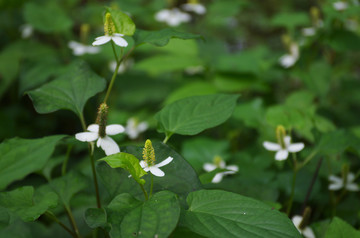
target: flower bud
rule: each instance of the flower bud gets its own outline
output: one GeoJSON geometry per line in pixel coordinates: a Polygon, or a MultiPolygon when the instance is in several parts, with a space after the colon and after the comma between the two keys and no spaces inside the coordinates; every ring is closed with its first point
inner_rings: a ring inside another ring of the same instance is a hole
{"type": "Polygon", "coordinates": [[[279,145],[284,149],[286,148],[285,141],[286,132],[284,127],[282,125],[278,125],[276,129],[276,134],[277,140],[279,145]]]}
{"type": "Polygon", "coordinates": [[[101,103],[98,109],[98,112],[96,122],[99,126],[99,137],[103,138],[104,137],[106,136],[106,129],[107,121],[108,107],[106,103],[101,103]]]}
{"type": "Polygon", "coordinates": [[[143,151],[143,160],[148,164],[146,165],[151,166],[155,165],[155,154],[154,149],[150,140],[148,138],[145,143],[145,145],[143,151]]]}
{"type": "Polygon", "coordinates": [[[116,30],[115,25],[112,19],[112,17],[110,13],[106,13],[105,17],[104,30],[105,35],[110,35],[108,36],[114,35],[112,34],[116,33],[116,30]]]}

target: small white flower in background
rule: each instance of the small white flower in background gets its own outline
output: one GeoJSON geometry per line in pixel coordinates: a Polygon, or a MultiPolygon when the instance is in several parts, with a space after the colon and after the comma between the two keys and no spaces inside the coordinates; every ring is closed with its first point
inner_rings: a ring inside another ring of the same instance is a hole
{"type": "Polygon", "coordinates": [[[206,13],[206,9],[205,6],[197,2],[199,1],[195,0],[191,0],[187,2],[189,3],[184,4],[181,6],[183,10],[196,13],[197,14],[202,15],[206,13]]]}
{"type": "Polygon", "coordinates": [[[129,137],[131,139],[136,139],[139,135],[141,133],[147,130],[148,128],[148,123],[146,122],[139,122],[135,117],[134,119],[133,117],[128,119],[127,124],[125,128],[125,132],[129,137]]]}
{"type": "Polygon", "coordinates": [[[204,67],[201,65],[197,66],[190,66],[186,68],[185,67],[185,71],[184,69],[185,73],[189,74],[190,75],[194,75],[200,73],[202,73],[204,71],[204,67]]]}
{"type": "Polygon", "coordinates": [[[291,54],[286,54],[280,57],[279,62],[284,68],[288,68],[294,65],[299,58],[299,48],[298,44],[293,42],[293,44],[292,42],[289,49],[290,53],[291,54]]]}
{"type": "MultiPolygon", "coordinates": [[[[128,69],[134,64],[134,60],[132,58],[128,58],[130,59],[127,59],[121,63],[118,70],[118,74],[122,74],[123,73],[128,69]]],[[[109,69],[113,72],[115,72],[116,66],[117,65],[116,61],[111,61],[109,64],[109,69]]]]}
{"type": "Polygon", "coordinates": [[[105,34],[106,35],[95,38],[95,41],[91,44],[94,46],[98,45],[102,45],[112,40],[115,44],[121,47],[127,47],[128,45],[127,41],[124,39],[123,38],[124,35],[119,33],[115,33],[116,30],[110,13],[106,13],[105,18],[104,30],[105,34]]]}
{"type": "Polygon", "coordinates": [[[338,177],[334,175],[330,175],[328,179],[332,183],[328,185],[329,190],[339,190],[343,188],[344,188],[349,191],[359,191],[359,187],[358,184],[354,183],[355,177],[356,176],[352,173],[348,173],[347,175],[346,184],[344,184],[344,179],[340,177],[338,177]]]}
{"type": "Polygon", "coordinates": [[[312,36],[316,34],[316,29],[313,27],[309,27],[307,28],[303,28],[302,30],[302,34],[305,36],[312,36]]]}
{"type": "Polygon", "coordinates": [[[90,132],[85,132],[77,133],[75,136],[76,139],[83,142],[90,142],[98,140],[97,141],[97,147],[101,147],[105,152],[106,156],[113,154],[119,153],[120,149],[116,142],[110,137],[107,135],[114,135],[125,132],[125,128],[121,125],[117,124],[114,124],[106,126],[105,132],[105,136],[104,137],[100,137],[99,132],[99,125],[97,124],[90,124],[87,129],[90,132]]]}
{"type": "Polygon", "coordinates": [[[293,217],[292,220],[293,223],[299,232],[306,238],[315,238],[315,235],[313,231],[310,227],[305,227],[304,229],[300,229],[300,225],[304,217],[297,215],[293,217]]]}
{"type": "Polygon", "coordinates": [[[340,1],[335,2],[333,4],[333,8],[338,11],[340,11],[344,10],[348,8],[348,4],[346,2],[340,1]]]}
{"type": "Polygon", "coordinates": [[[291,138],[290,136],[286,136],[285,128],[282,126],[278,126],[276,130],[276,134],[278,142],[278,143],[269,142],[267,141],[263,142],[263,145],[267,150],[272,151],[277,151],[276,156],[275,154],[275,159],[280,161],[282,160],[286,160],[288,156],[289,152],[295,153],[301,151],[304,147],[304,143],[291,143],[291,138]]]}
{"type": "Polygon", "coordinates": [[[71,41],[68,43],[68,47],[71,49],[72,49],[74,55],[76,56],[80,56],[86,54],[96,54],[100,52],[100,48],[98,47],[88,46],[75,41],[71,41]]]}
{"type": "Polygon", "coordinates": [[[177,26],[184,22],[188,22],[191,20],[191,16],[187,13],[185,13],[181,11],[177,8],[172,8],[174,9],[165,9],[161,10],[155,14],[155,19],[160,22],[164,22],[168,24],[170,26],[177,26]]]}
{"type": "Polygon", "coordinates": [[[215,175],[211,182],[214,183],[219,183],[222,181],[223,177],[230,174],[236,174],[234,173],[238,172],[238,166],[234,165],[232,165],[226,166],[226,165],[225,161],[222,160],[220,156],[215,156],[214,161],[213,163],[206,163],[203,165],[203,169],[207,172],[210,172],[218,168],[227,170],[229,171],[220,172],[215,175]]]}
{"type": "Polygon", "coordinates": [[[33,29],[32,25],[28,24],[23,24],[25,25],[20,26],[21,37],[24,39],[29,38],[33,33],[33,29]]]}
{"type": "Polygon", "coordinates": [[[173,159],[174,158],[170,156],[158,164],[155,163],[155,153],[154,149],[150,140],[146,140],[145,145],[143,151],[143,160],[140,161],[140,165],[144,170],[146,172],[150,171],[153,175],[160,177],[163,177],[165,174],[160,168],[170,163],[173,159]]]}

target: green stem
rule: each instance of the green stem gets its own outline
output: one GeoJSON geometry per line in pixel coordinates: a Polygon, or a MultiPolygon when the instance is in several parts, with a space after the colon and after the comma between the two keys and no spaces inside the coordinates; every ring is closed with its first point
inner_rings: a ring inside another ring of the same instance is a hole
{"type": "Polygon", "coordinates": [[[84,132],[85,130],[86,132],[86,124],[83,113],[82,112],[79,116],[80,121],[84,132]]]}
{"type": "Polygon", "coordinates": [[[66,174],[66,170],[67,166],[70,156],[71,151],[72,149],[72,145],[68,145],[68,146],[65,159],[62,166],[62,176],[64,176],[66,174]]]}
{"type": "Polygon", "coordinates": [[[89,144],[89,149],[90,159],[91,167],[93,175],[93,178],[95,190],[97,203],[97,207],[100,208],[101,208],[101,203],[99,191],[98,185],[96,172],[95,167],[94,157],[92,148],[90,147],[94,146],[90,143],[89,144]]]}
{"type": "Polygon", "coordinates": [[[316,150],[313,151],[308,155],[304,161],[305,162],[303,162],[297,166],[297,168],[298,170],[305,166],[308,162],[310,162],[312,158],[316,155],[318,151],[316,150]]]}
{"type": "Polygon", "coordinates": [[[292,185],[290,198],[287,206],[287,210],[286,212],[289,217],[292,207],[293,203],[294,195],[296,180],[297,172],[298,172],[296,156],[294,152],[293,155],[293,161],[294,165],[293,170],[293,174],[292,185]]]}
{"type": "Polygon", "coordinates": [[[139,184],[144,194],[146,200],[148,200],[148,195],[144,188],[142,184],[139,184]]]}
{"type": "Polygon", "coordinates": [[[169,139],[170,139],[173,134],[174,133],[172,133],[167,134],[166,132],[166,136],[164,140],[163,141],[164,144],[166,144],[169,139]]]}
{"type": "Polygon", "coordinates": [[[65,209],[69,218],[70,222],[72,226],[76,236],[74,237],[81,238],[81,234],[80,236],[79,230],[77,226],[76,222],[70,209],[67,205],[65,205],[65,209]]]}
{"type": "Polygon", "coordinates": [[[63,228],[72,236],[75,238],[77,237],[76,234],[72,232],[70,228],[69,228],[64,224],[52,213],[48,211],[44,213],[46,214],[45,215],[57,223],[63,228]]]}
{"type": "Polygon", "coordinates": [[[150,192],[149,198],[150,197],[152,196],[153,188],[153,174],[150,174],[151,178],[150,192]]]}

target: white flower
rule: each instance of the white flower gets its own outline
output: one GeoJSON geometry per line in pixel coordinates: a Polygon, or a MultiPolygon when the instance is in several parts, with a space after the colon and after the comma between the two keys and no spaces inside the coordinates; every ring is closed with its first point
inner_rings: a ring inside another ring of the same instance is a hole
{"type": "Polygon", "coordinates": [[[146,131],[148,128],[148,123],[146,122],[140,122],[139,124],[138,120],[135,119],[137,118],[129,118],[127,122],[127,124],[125,129],[125,133],[129,136],[130,139],[136,139],[139,135],[142,132],[146,131]]]}
{"type": "Polygon", "coordinates": [[[99,125],[97,124],[90,124],[87,129],[90,132],[85,132],[77,133],[75,136],[76,139],[83,142],[91,142],[97,140],[97,147],[101,147],[105,152],[106,156],[113,154],[119,153],[120,149],[116,142],[111,138],[107,135],[115,135],[121,133],[123,133],[125,130],[123,126],[118,124],[114,124],[106,126],[105,133],[106,134],[104,137],[100,137],[99,134],[99,125]]]}
{"type": "Polygon", "coordinates": [[[89,53],[87,54],[96,54],[100,52],[100,48],[98,47],[88,46],[75,41],[71,41],[68,43],[68,47],[72,49],[74,55],[79,56],[89,53]]]}
{"type": "Polygon", "coordinates": [[[292,220],[293,223],[299,232],[306,238],[315,238],[315,235],[313,231],[310,227],[305,227],[304,229],[300,229],[300,227],[299,227],[303,219],[303,217],[298,215],[297,215],[293,217],[292,220]]]}
{"type": "Polygon", "coordinates": [[[32,25],[28,24],[23,24],[25,25],[20,26],[20,30],[22,38],[25,39],[30,37],[33,33],[33,29],[32,25]]]}
{"type": "Polygon", "coordinates": [[[294,65],[298,59],[299,57],[299,49],[298,44],[294,43],[293,42],[290,46],[290,54],[286,54],[281,57],[280,56],[279,62],[284,68],[288,68],[294,65]]]}
{"type": "Polygon", "coordinates": [[[181,6],[183,10],[191,12],[195,12],[197,14],[202,15],[206,13],[206,7],[205,9],[204,5],[197,3],[186,3],[188,4],[184,4],[181,6]]]}
{"type": "Polygon", "coordinates": [[[292,144],[290,143],[291,139],[291,137],[289,136],[285,136],[284,139],[284,144],[285,148],[281,148],[283,147],[279,144],[271,142],[265,141],[263,144],[263,145],[267,150],[272,151],[277,151],[276,156],[275,154],[275,159],[280,161],[283,160],[287,159],[289,152],[291,152],[293,153],[301,151],[304,147],[304,143],[296,143],[292,144]]]}
{"type": "Polygon", "coordinates": [[[316,29],[313,27],[309,27],[307,28],[303,28],[302,30],[302,34],[305,36],[312,36],[316,34],[316,29]]]}
{"type": "Polygon", "coordinates": [[[328,185],[329,190],[339,190],[342,188],[344,188],[349,191],[359,191],[359,187],[358,184],[354,183],[355,177],[356,176],[352,173],[348,173],[346,183],[345,185],[344,182],[343,178],[338,177],[334,175],[330,175],[328,179],[332,183],[328,185]]]}
{"type": "Polygon", "coordinates": [[[141,160],[140,163],[140,165],[144,170],[146,172],[150,171],[153,175],[160,177],[162,177],[166,174],[160,169],[159,168],[164,166],[170,163],[173,159],[173,157],[170,157],[170,156],[164,160],[158,164],[157,164],[150,166],[149,166],[145,160],[141,160]]]}
{"type": "Polygon", "coordinates": [[[208,172],[210,172],[218,168],[222,169],[226,169],[230,171],[221,172],[217,173],[214,177],[211,182],[214,183],[220,183],[225,175],[234,174],[237,172],[238,172],[238,166],[234,165],[232,165],[226,166],[226,163],[220,158],[215,156],[214,163],[206,163],[203,165],[203,169],[208,172]]]}
{"type": "Polygon", "coordinates": [[[348,8],[348,4],[346,2],[340,1],[335,2],[333,4],[333,8],[338,11],[340,11],[344,10],[348,8]]]}
{"type": "Polygon", "coordinates": [[[202,73],[204,71],[204,67],[200,65],[198,66],[190,66],[184,69],[186,70],[184,70],[187,74],[191,75],[194,75],[200,73],[202,73]]]}
{"type": "Polygon", "coordinates": [[[95,40],[92,44],[93,46],[98,45],[102,45],[110,41],[111,40],[116,44],[121,47],[127,47],[128,45],[127,41],[121,37],[125,36],[123,34],[115,33],[111,35],[106,35],[95,38],[95,40]]]}
{"type": "Polygon", "coordinates": [[[174,9],[163,9],[156,13],[155,18],[156,20],[160,22],[164,22],[171,26],[177,26],[181,24],[183,22],[188,22],[191,20],[191,16],[188,14],[181,11],[177,8],[172,8],[174,9]]]}

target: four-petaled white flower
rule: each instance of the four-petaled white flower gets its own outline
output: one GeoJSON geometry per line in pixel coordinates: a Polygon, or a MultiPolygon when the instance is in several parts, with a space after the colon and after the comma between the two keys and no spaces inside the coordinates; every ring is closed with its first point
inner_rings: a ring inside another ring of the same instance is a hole
{"type": "Polygon", "coordinates": [[[100,48],[98,47],[88,46],[75,41],[71,41],[68,43],[68,47],[72,49],[74,55],[79,56],[86,54],[96,54],[100,52],[100,48]]]}
{"type": "Polygon", "coordinates": [[[339,190],[342,188],[344,188],[349,191],[359,191],[359,187],[358,184],[354,183],[355,177],[356,176],[352,173],[348,173],[347,175],[346,184],[344,184],[344,179],[336,176],[334,175],[330,175],[328,179],[332,183],[328,185],[329,190],[339,190]]]}
{"type": "Polygon", "coordinates": [[[127,41],[124,39],[123,38],[124,35],[119,33],[114,33],[111,35],[106,35],[95,38],[95,41],[91,44],[94,46],[98,45],[102,45],[112,40],[114,43],[121,47],[127,47],[128,45],[127,41]]]}
{"type": "Polygon", "coordinates": [[[280,161],[283,160],[287,159],[289,152],[291,152],[293,153],[301,151],[304,147],[304,143],[295,143],[291,144],[291,137],[289,136],[285,136],[284,139],[284,147],[282,147],[282,145],[276,143],[265,141],[263,144],[263,145],[267,150],[272,151],[277,151],[276,156],[275,154],[275,159],[280,161]]]}
{"type": "Polygon", "coordinates": [[[146,131],[148,128],[148,123],[146,122],[137,122],[139,121],[135,118],[129,118],[127,122],[126,129],[125,127],[125,132],[129,137],[131,139],[136,139],[139,135],[142,132],[146,131]]]}
{"type": "Polygon", "coordinates": [[[141,160],[140,163],[140,165],[144,170],[146,172],[150,171],[153,175],[160,177],[162,177],[166,174],[160,169],[159,168],[164,166],[170,163],[173,159],[173,157],[170,157],[170,156],[164,160],[158,164],[157,164],[150,166],[149,166],[145,160],[141,160]]]}
{"type": "Polygon", "coordinates": [[[214,163],[206,163],[203,165],[203,169],[208,172],[210,172],[218,168],[227,170],[229,171],[220,172],[216,174],[213,178],[211,182],[214,183],[220,183],[225,175],[234,174],[237,172],[238,172],[238,166],[234,165],[232,165],[226,166],[226,163],[221,159],[215,156],[214,163]]]}
{"type": "Polygon", "coordinates": [[[186,3],[181,6],[183,10],[191,12],[195,12],[197,14],[202,15],[206,13],[206,9],[204,5],[197,3],[186,3]]]}
{"type": "Polygon", "coordinates": [[[291,43],[290,48],[289,47],[290,54],[286,54],[280,57],[279,62],[284,68],[288,68],[294,65],[299,58],[299,47],[297,43],[291,43]]]}
{"type": "Polygon", "coordinates": [[[163,9],[156,13],[155,18],[156,20],[160,22],[164,22],[171,26],[177,26],[184,22],[188,22],[191,20],[191,16],[188,14],[181,11],[177,8],[172,8],[174,9],[163,9]]]}
{"type": "Polygon", "coordinates": [[[305,227],[304,229],[300,229],[300,227],[299,227],[303,219],[303,217],[298,215],[297,215],[293,217],[292,220],[293,223],[299,232],[306,238],[315,238],[315,235],[313,231],[310,227],[305,227]]]}
{"type": "Polygon", "coordinates": [[[346,2],[340,1],[335,2],[333,4],[333,8],[338,11],[340,11],[344,10],[348,8],[348,4],[346,2]]]}
{"type": "Polygon", "coordinates": [[[106,156],[110,155],[115,154],[120,152],[120,149],[116,142],[111,138],[107,135],[114,135],[125,132],[125,128],[121,125],[117,124],[114,124],[106,126],[105,133],[106,134],[104,137],[100,137],[99,134],[99,125],[97,124],[90,124],[87,129],[90,132],[85,132],[77,133],[75,136],[76,139],[83,142],[91,142],[97,140],[97,147],[101,147],[105,152],[106,156]]]}

